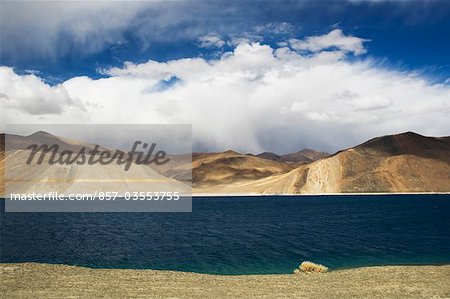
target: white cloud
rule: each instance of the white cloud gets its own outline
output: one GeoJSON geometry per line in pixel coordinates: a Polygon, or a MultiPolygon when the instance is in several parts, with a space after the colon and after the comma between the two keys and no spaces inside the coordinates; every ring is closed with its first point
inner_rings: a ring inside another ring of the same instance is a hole
{"type": "Polygon", "coordinates": [[[61,114],[65,113],[67,108],[78,108],[82,113],[85,109],[81,101],[71,98],[64,86],[60,85],[52,87],[43,82],[40,78],[33,74],[21,76],[17,75],[11,68],[5,67],[0,67],[0,91],[0,99],[3,109],[33,115],[42,115],[61,114]]]}
{"type": "Polygon", "coordinates": [[[294,26],[291,24],[286,22],[282,22],[280,23],[270,23],[263,25],[259,25],[255,27],[255,32],[263,34],[280,35],[292,33],[294,30],[294,26]]]}
{"type": "Polygon", "coordinates": [[[56,61],[58,57],[72,52],[75,47],[78,55],[84,55],[98,52],[111,45],[123,42],[123,33],[132,23],[135,17],[143,7],[148,6],[146,1],[125,3],[116,1],[87,1],[83,2],[55,1],[46,2],[42,1],[12,2],[2,2],[1,20],[2,32],[2,39],[9,42],[1,44],[3,54],[13,58],[19,54],[25,56],[20,58],[46,57],[56,61]]]}
{"type": "Polygon", "coordinates": [[[216,48],[220,48],[224,46],[226,44],[224,40],[218,34],[214,33],[210,33],[210,34],[205,35],[198,38],[198,40],[200,43],[200,47],[205,48],[211,48],[215,47],[216,48]]]}
{"type": "Polygon", "coordinates": [[[305,38],[304,40],[292,39],[289,40],[291,47],[296,50],[300,50],[313,52],[317,52],[331,48],[336,48],[346,53],[352,53],[355,55],[360,55],[366,53],[366,50],[363,43],[369,41],[369,40],[347,35],[344,34],[341,29],[335,29],[327,34],[322,35],[318,36],[310,36],[305,38]]]}
{"type": "Polygon", "coordinates": [[[49,1],[2,1],[0,13],[1,39],[9,42],[0,44],[2,55],[12,61],[33,61],[33,59],[50,59],[50,62],[58,62],[62,57],[73,56],[86,56],[104,51],[109,48],[125,45],[130,42],[134,42],[137,51],[142,51],[157,43],[164,43],[178,41],[195,41],[198,37],[206,34],[210,29],[210,24],[219,22],[210,13],[218,9],[214,3],[206,3],[201,6],[194,5],[189,1],[49,1]]]}
{"type": "MultiPolygon", "coordinates": [[[[1,102],[5,123],[192,123],[196,150],[222,150],[230,148],[245,152],[275,151],[281,153],[294,151],[308,146],[322,150],[333,151],[356,144],[374,136],[409,131],[432,135],[450,135],[450,87],[445,84],[433,84],[418,75],[379,68],[368,59],[352,62],[346,61],[344,50],[324,51],[313,54],[303,55],[286,47],[275,49],[261,43],[240,43],[232,52],[226,53],[216,60],[206,62],[203,58],[181,59],[165,62],[149,61],[141,64],[127,63],[122,67],[104,71],[112,77],[95,80],[87,77],[75,77],[55,87],[48,86],[36,75],[18,76],[12,69],[3,67],[0,79],[1,102]],[[165,89],[154,89],[162,80],[166,81],[175,76],[181,80],[165,89]]],[[[344,46],[351,49],[356,46],[344,46]]]]}

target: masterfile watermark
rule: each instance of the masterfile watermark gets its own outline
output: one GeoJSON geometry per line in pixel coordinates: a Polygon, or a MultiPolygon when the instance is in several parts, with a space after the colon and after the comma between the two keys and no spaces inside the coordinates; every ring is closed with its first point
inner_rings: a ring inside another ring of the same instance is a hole
{"type": "Polygon", "coordinates": [[[181,196],[178,192],[127,192],[120,197],[118,192],[96,192],[92,193],[61,193],[57,192],[41,193],[23,193],[25,194],[16,193],[10,195],[10,200],[15,201],[83,201],[87,200],[94,201],[116,201],[114,200],[137,201],[151,200],[155,201],[164,200],[170,201],[172,200],[176,201],[180,200],[181,196]]]}
{"type": "Polygon", "coordinates": [[[163,150],[157,150],[154,154],[157,144],[155,143],[150,144],[140,141],[135,141],[131,149],[128,153],[118,150],[113,151],[106,149],[100,149],[100,145],[96,145],[90,150],[85,147],[81,147],[79,151],[75,152],[71,150],[64,150],[60,151],[60,146],[57,144],[50,145],[46,144],[33,144],[27,147],[30,151],[28,158],[26,162],[28,165],[32,164],[37,153],[41,153],[40,154],[36,162],[38,165],[43,163],[48,153],[51,153],[50,158],[45,162],[53,166],[53,164],[68,165],[74,164],[81,165],[85,164],[92,165],[98,164],[103,165],[114,163],[118,165],[125,165],[123,170],[128,171],[133,164],[140,165],[142,164],[149,165],[153,163],[157,165],[163,165],[170,161],[165,151],[163,150]],[[137,150],[141,146],[146,152],[144,157],[144,151],[137,150]]]}
{"type": "Polygon", "coordinates": [[[6,125],[5,144],[5,212],[192,212],[192,125],[162,125],[86,124],[84,125],[6,125]]]}

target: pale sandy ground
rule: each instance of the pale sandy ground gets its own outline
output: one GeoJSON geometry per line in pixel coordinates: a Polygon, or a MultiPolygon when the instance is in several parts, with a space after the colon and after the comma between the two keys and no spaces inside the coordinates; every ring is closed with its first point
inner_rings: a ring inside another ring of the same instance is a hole
{"type": "Polygon", "coordinates": [[[347,298],[450,298],[450,266],[401,266],[371,267],[311,274],[232,276],[209,275],[168,271],[103,269],[92,269],[80,267],[31,263],[21,264],[0,264],[0,273],[1,279],[0,298],[27,298],[31,297],[50,298],[93,298],[97,297],[132,298],[140,297],[152,298],[347,298]]]}

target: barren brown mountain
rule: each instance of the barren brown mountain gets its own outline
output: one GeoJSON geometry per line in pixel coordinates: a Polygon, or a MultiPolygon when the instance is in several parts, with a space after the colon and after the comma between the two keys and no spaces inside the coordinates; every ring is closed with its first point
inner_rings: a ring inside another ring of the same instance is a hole
{"type": "MultiPolygon", "coordinates": [[[[339,152],[331,156],[311,150],[304,150],[294,154],[282,155],[271,153],[263,153],[259,155],[243,154],[232,151],[216,153],[194,153],[191,160],[191,155],[171,156],[170,162],[154,169],[161,175],[187,183],[192,183],[194,194],[308,194],[341,193],[394,192],[450,192],[450,137],[426,137],[410,132],[401,134],[377,137],[359,145],[339,152]]],[[[83,144],[40,132],[27,137],[13,136],[12,143],[8,145],[8,150],[13,145],[12,151],[21,150],[36,137],[42,142],[43,138],[54,144],[55,140],[63,147],[75,149],[83,144]]],[[[0,144],[0,163],[1,179],[4,183],[5,154],[3,133],[0,144]]],[[[95,169],[104,176],[116,176],[111,172],[120,171],[119,168],[95,169]]],[[[1,184],[1,192],[4,193],[4,184],[1,184]]]]}
{"type": "MultiPolygon", "coordinates": [[[[2,145],[1,145],[4,152],[5,145],[5,141],[8,150],[27,150],[29,146],[34,145],[50,145],[48,146],[57,145],[58,147],[59,152],[65,151],[78,152],[83,148],[86,150],[90,150],[94,149],[95,145],[93,144],[82,142],[75,140],[53,135],[49,133],[43,131],[39,131],[28,136],[23,136],[11,134],[0,134],[2,145]]],[[[99,145],[98,150],[103,151],[107,151],[108,149],[99,145]]]]}
{"type": "Polygon", "coordinates": [[[401,192],[450,192],[450,137],[436,138],[423,136],[410,132],[401,134],[385,136],[372,139],[356,147],[341,151],[332,156],[296,168],[287,173],[276,175],[246,183],[231,184],[217,188],[208,188],[207,192],[230,193],[282,194],[290,193],[312,194],[331,193],[401,192]]]}
{"type": "Polygon", "coordinates": [[[225,187],[230,185],[256,181],[260,179],[286,173],[294,169],[297,165],[262,158],[251,155],[242,154],[229,150],[229,151],[218,153],[194,153],[192,157],[192,182],[194,187],[199,189],[212,187],[217,188],[225,187]]]}
{"type": "Polygon", "coordinates": [[[0,134],[0,195],[6,194],[5,193],[5,134],[0,134]]]}
{"type": "Polygon", "coordinates": [[[278,155],[274,153],[270,152],[264,152],[255,156],[266,159],[275,161],[292,163],[301,164],[309,163],[330,156],[330,154],[324,152],[320,152],[310,149],[303,149],[303,150],[293,153],[282,155],[278,155]]]}
{"type": "Polygon", "coordinates": [[[295,153],[294,153],[283,155],[283,161],[288,162],[303,162],[308,163],[328,157],[330,154],[324,152],[320,152],[310,149],[304,149],[300,151],[295,153]]]}
{"type": "MultiPolygon", "coordinates": [[[[1,177],[1,194],[20,193],[18,194],[56,192],[70,194],[105,192],[117,192],[121,194],[128,192],[137,192],[169,190],[173,192],[188,193],[191,189],[189,185],[167,176],[162,175],[147,165],[143,165],[132,162],[133,166],[128,171],[124,172],[124,165],[116,163],[99,164],[77,163],[62,164],[49,162],[53,153],[48,153],[42,156],[44,163],[32,163],[28,165],[26,162],[31,151],[27,147],[32,144],[51,146],[55,144],[59,146],[59,151],[56,155],[63,155],[63,151],[69,150],[76,153],[84,148],[87,161],[91,155],[87,153],[96,146],[94,145],[52,135],[45,132],[38,132],[28,136],[9,135],[1,134],[1,159],[0,163],[1,177]],[[5,189],[5,180],[9,183],[5,189]]],[[[100,151],[110,150],[99,146],[100,151]]]]}

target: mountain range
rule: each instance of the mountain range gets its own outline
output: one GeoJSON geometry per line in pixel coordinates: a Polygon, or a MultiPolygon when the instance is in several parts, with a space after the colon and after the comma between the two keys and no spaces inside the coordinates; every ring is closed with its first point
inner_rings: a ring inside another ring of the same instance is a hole
{"type": "Polygon", "coordinates": [[[285,172],[280,171],[266,177],[253,180],[236,180],[224,184],[194,185],[199,193],[221,193],[284,194],[319,194],[326,193],[421,192],[450,192],[450,137],[439,138],[427,137],[411,132],[401,134],[378,137],[357,146],[340,151],[328,157],[325,157],[309,163],[299,165],[285,172]]]}
{"type": "MultiPolygon", "coordinates": [[[[70,194],[77,194],[84,193],[93,194],[97,192],[118,192],[121,196],[126,192],[152,192],[164,190],[183,193],[189,193],[191,189],[189,185],[176,179],[163,175],[147,165],[132,163],[133,165],[128,171],[124,171],[124,166],[116,162],[103,165],[99,163],[93,164],[86,163],[80,164],[74,163],[68,164],[50,163],[52,153],[45,154],[43,163],[26,163],[31,151],[27,147],[33,144],[50,146],[58,145],[59,149],[57,156],[62,155],[65,150],[73,153],[77,153],[84,149],[86,153],[95,148],[95,145],[53,135],[40,131],[28,136],[11,135],[1,134],[0,139],[1,159],[0,163],[1,175],[1,194],[10,193],[26,194],[33,193],[45,194],[51,192],[70,194]]],[[[99,146],[97,150],[111,153],[113,150],[99,146]]],[[[38,153],[34,161],[40,159],[40,153],[38,153]]],[[[99,153],[95,158],[99,158],[99,153]]]]}
{"type": "Polygon", "coordinates": [[[297,152],[283,155],[278,155],[274,153],[270,152],[264,152],[255,156],[262,158],[275,161],[297,163],[309,163],[330,156],[330,154],[324,152],[320,152],[310,149],[304,149],[297,152]]]}
{"type": "MultiPolygon", "coordinates": [[[[335,193],[412,192],[450,192],[450,137],[427,137],[411,132],[377,137],[355,146],[332,154],[306,149],[290,154],[280,155],[269,152],[254,155],[239,153],[231,150],[213,153],[200,153],[172,156],[169,163],[161,166],[149,165],[136,165],[134,172],[126,175],[135,178],[166,178],[170,184],[182,189],[191,184],[194,194],[312,194],[335,193]]],[[[26,145],[38,141],[58,145],[62,148],[74,150],[81,146],[92,147],[91,145],[59,137],[43,132],[39,132],[28,136],[8,135],[8,148],[6,152],[4,144],[5,134],[1,134],[0,151],[0,168],[4,182],[5,159],[18,159],[16,164],[23,163],[26,145]]],[[[70,174],[71,178],[85,178],[102,180],[106,177],[120,179],[125,177],[120,167],[107,166],[85,167],[74,165],[46,165],[41,169],[33,171],[33,175],[44,179],[45,174],[53,173],[70,174]]],[[[1,192],[5,193],[3,183],[1,192]]],[[[141,190],[146,185],[140,185],[141,190]]]]}

